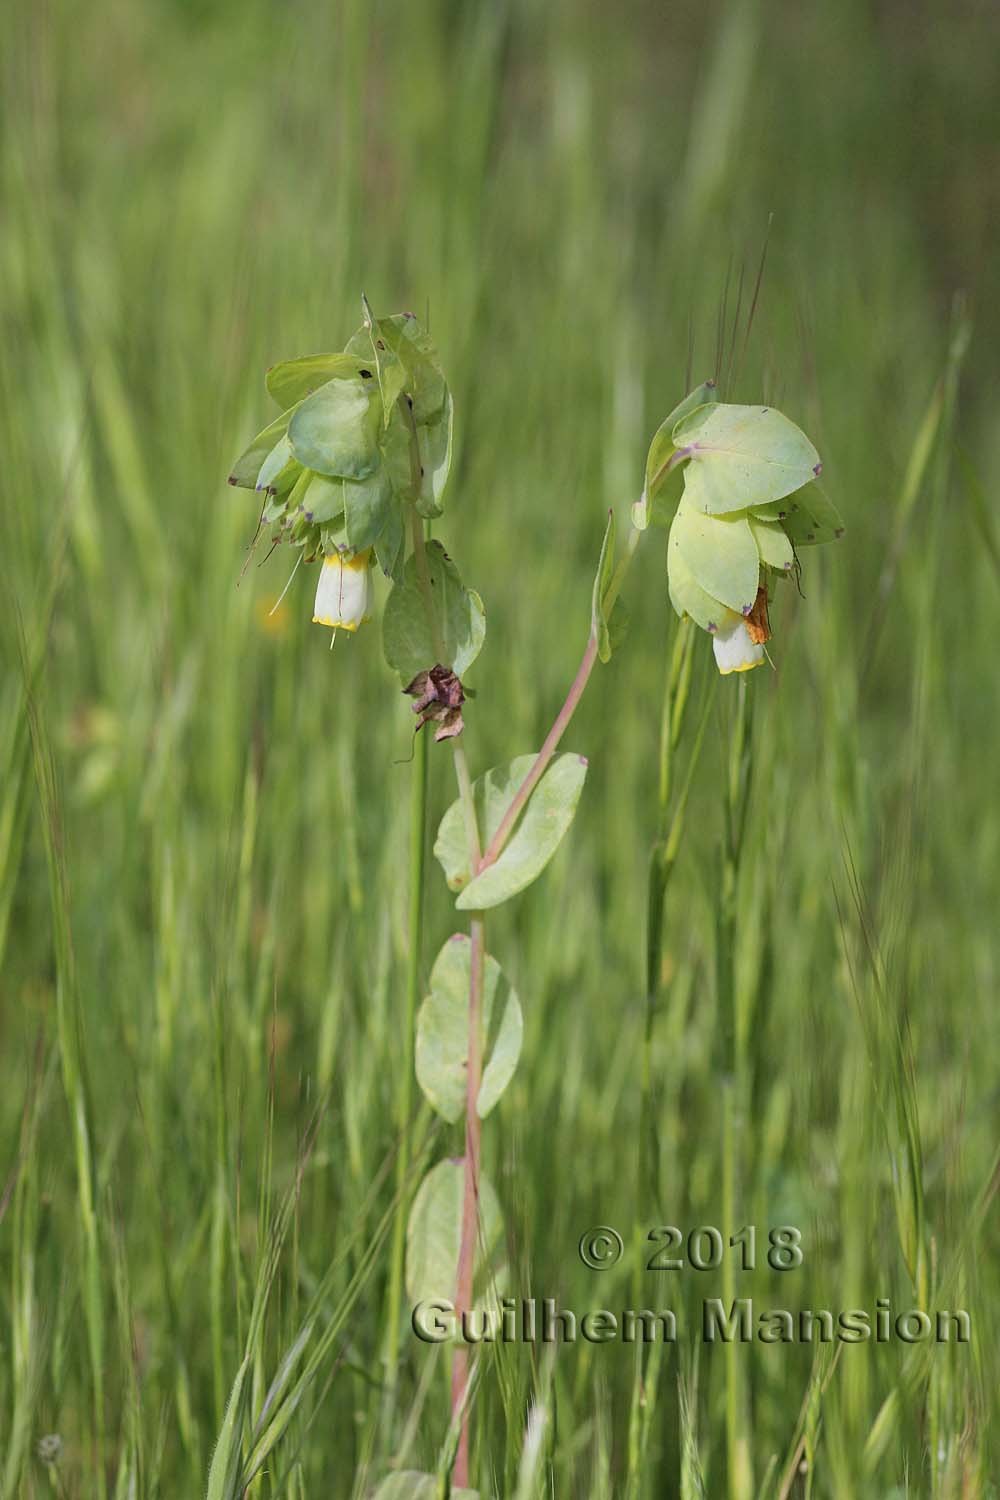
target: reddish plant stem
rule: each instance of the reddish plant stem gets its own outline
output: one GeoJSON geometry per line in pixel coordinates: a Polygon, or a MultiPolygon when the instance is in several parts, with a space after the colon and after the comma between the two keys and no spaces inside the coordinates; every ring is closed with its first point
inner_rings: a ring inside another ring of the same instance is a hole
{"type": "Polygon", "coordinates": [[[528,774],[508,808],[478,866],[480,872],[496,861],[505,846],[522,811],[552,758],[584,692],[598,655],[597,637],[592,633],[589,639],[571,688],[528,774]]]}
{"type": "MultiPolygon", "coordinates": [[[[485,953],[485,925],[482,911],[470,915],[470,977],[462,1220],[454,1306],[459,1331],[463,1315],[473,1307],[475,1255],[479,1230],[480,1123],[478,1101],[482,1070],[482,1024],[485,953]]],[[[592,629],[573,683],[524,783],[514,798],[484,855],[481,851],[472,787],[462,745],[453,742],[453,753],[467,835],[470,871],[475,874],[494,863],[501,853],[523,809],[550,762],[584,692],[599,654],[596,630],[592,629]]],[[[470,1369],[469,1347],[460,1334],[455,1346],[452,1369],[451,1398],[452,1421],[462,1411],[460,1435],[452,1477],[457,1488],[469,1486],[470,1411],[467,1398],[470,1369]]],[[[412,519],[413,546],[418,576],[436,653],[443,661],[444,647],[433,598],[421,520],[413,506],[412,519]]],[[[640,535],[634,531],[603,603],[609,617],[640,535]]],[[[419,487],[419,460],[416,430],[411,407],[405,410],[411,434],[411,460],[415,497],[419,487]]]]}
{"type": "MultiPolygon", "coordinates": [[[[484,918],[480,912],[470,920],[470,991],[465,1120],[466,1124],[462,1224],[455,1301],[456,1326],[461,1330],[463,1314],[473,1309],[473,1281],[479,1218],[480,1121],[477,1109],[482,1067],[482,1004],[485,950],[484,918]]],[[[498,858],[522,810],[552,758],[582,696],[598,656],[597,636],[592,633],[568,694],[524,783],[505,814],[488,849],[475,867],[481,871],[498,858]]],[[[456,1487],[469,1486],[469,1409],[466,1403],[469,1374],[469,1350],[460,1333],[455,1348],[452,1370],[451,1402],[452,1418],[465,1405],[453,1475],[456,1487]]]]}
{"type": "MultiPolygon", "coordinates": [[[[565,701],[550,729],[526,779],[513,799],[477,867],[477,873],[492,865],[502,852],[526,804],[551,760],[587,686],[599,652],[597,633],[595,626],[591,631],[582,659],[565,701]]],[[[642,534],[633,527],[623,556],[618,564],[603,600],[604,617],[609,620],[642,534]]]]}
{"type": "MultiPolygon", "coordinates": [[[[470,980],[468,1050],[466,1092],[464,1174],[462,1224],[455,1301],[456,1323],[461,1331],[461,1317],[473,1307],[475,1254],[479,1228],[479,1175],[481,1122],[477,1111],[482,1068],[482,1027],[485,933],[482,914],[474,914],[470,921],[470,980]]],[[[453,1417],[465,1404],[469,1375],[469,1348],[460,1334],[455,1349],[452,1371],[451,1403],[453,1417]]],[[[466,1403],[462,1418],[461,1431],[453,1475],[455,1486],[469,1486],[469,1409],[466,1403]]]]}

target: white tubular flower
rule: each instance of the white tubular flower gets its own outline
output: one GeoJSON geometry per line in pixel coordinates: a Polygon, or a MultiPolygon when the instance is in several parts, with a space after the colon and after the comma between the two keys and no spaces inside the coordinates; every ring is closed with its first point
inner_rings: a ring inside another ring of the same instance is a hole
{"type": "Polygon", "coordinates": [[[740,619],[731,625],[713,633],[713,648],[719,671],[722,675],[749,670],[763,663],[765,656],[763,643],[754,643],[745,620],[740,619]]]}
{"type": "Polygon", "coordinates": [[[335,629],[343,629],[352,632],[371,619],[373,603],[373,589],[371,577],[371,549],[366,549],[345,560],[338,552],[324,557],[316,592],[313,621],[335,629]]]}

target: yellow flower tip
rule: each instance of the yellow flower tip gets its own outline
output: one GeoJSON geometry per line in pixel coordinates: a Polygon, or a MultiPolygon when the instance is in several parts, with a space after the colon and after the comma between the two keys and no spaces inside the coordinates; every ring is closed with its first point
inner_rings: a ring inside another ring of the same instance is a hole
{"type": "Polygon", "coordinates": [[[325,556],[323,562],[324,568],[335,568],[341,570],[348,570],[352,572],[360,572],[370,567],[371,548],[359,552],[346,559],[336,553],[325,556]]]}
{"type": "Polygon", "coordinates": [[[749,661],[733,667],[719,667],[720,675],[728,675],[751,670],[758,666],[763,665],[763,656],[760,660],[749,661]]]}
{"type": "Polygon", "coordinates": [[[324,617],[314,614],[312,622],[334,629],[342,629],[354,634],[361,624],[371,623],[372,615],[366,615],[359,621],[353,621],[349,622],[329,617],[324,617]]]}

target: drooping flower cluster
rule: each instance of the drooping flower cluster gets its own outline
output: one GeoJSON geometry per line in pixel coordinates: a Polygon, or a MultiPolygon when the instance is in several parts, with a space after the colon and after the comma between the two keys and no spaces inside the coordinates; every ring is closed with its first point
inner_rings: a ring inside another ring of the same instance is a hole
{"type": "Polygon", "coordinates": [[[373,558],[389,578],[400,578],[404,556],[405,507],[412,503],[422,517],[438,516],[451,458],[452,402],[432,341],[412,314],[403,313],[375,321],[366,307],[366,320],[341,353],[313,355],[272,366],[265,383],[282,414],[257,435],[234,465],[229,482],[262,494],[261,528],[269,528],[274,543],[284,541],[301,550],[306,563],[322,558],[313,619],[332,628],[353,631],[371,617],[373,596],[371,573],[373,558]]]}
{"type": "Polygon", "coordinates": [[[771,407],[718,404],[712,383],[696,388],[662,425],[650,446],[643,497],[632,512],[639,528],[654,522],[669,526],[668,581],[670,598],[677,615],[689,617],[712,636],[716,662],[722,674],[747,670],[762,663],[770,633],[768,610],[770,578],[785,578],[796,570],[798,548],[839,537],[844,530],[837,511],[817,483],[822,467],[816,449],[800,429],[771,407]]]}

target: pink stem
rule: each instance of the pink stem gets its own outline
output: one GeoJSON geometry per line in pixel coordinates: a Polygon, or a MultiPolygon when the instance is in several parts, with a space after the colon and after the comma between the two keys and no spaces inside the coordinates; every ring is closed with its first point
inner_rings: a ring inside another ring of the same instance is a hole
{"type": "MultiPolygon", "coordinates": [[[[484,923],[480,914],[470,919],[470,983],[468,1049],[466,1091],[466,1128],[462,1222],[455,1304],[456,1321],[459,1333],[453,1360],[451,1398],[453,1417],[465,1401],[469,1374],[469,1350],[461,1330],[462,1315],[471,1310],[473,1303],[473,1280],[479,1218],[480,1121],[477,1108],[482,1066],[481,1025],[485,952],[484,923]]],[[[469,1408],[466,1404],[452,1480],[457,1487],[469,1487],[469,1408]]]]}
{"type": "Polygon", "coordinates": [[[478,866],[479,873],[495,862],[504,848],[523,809],[552,758],[587,685],[598,655],[598,646],[596,635],[592,633],[565,702],[557,715],[528,775],[510,804],[478,866]]]}

